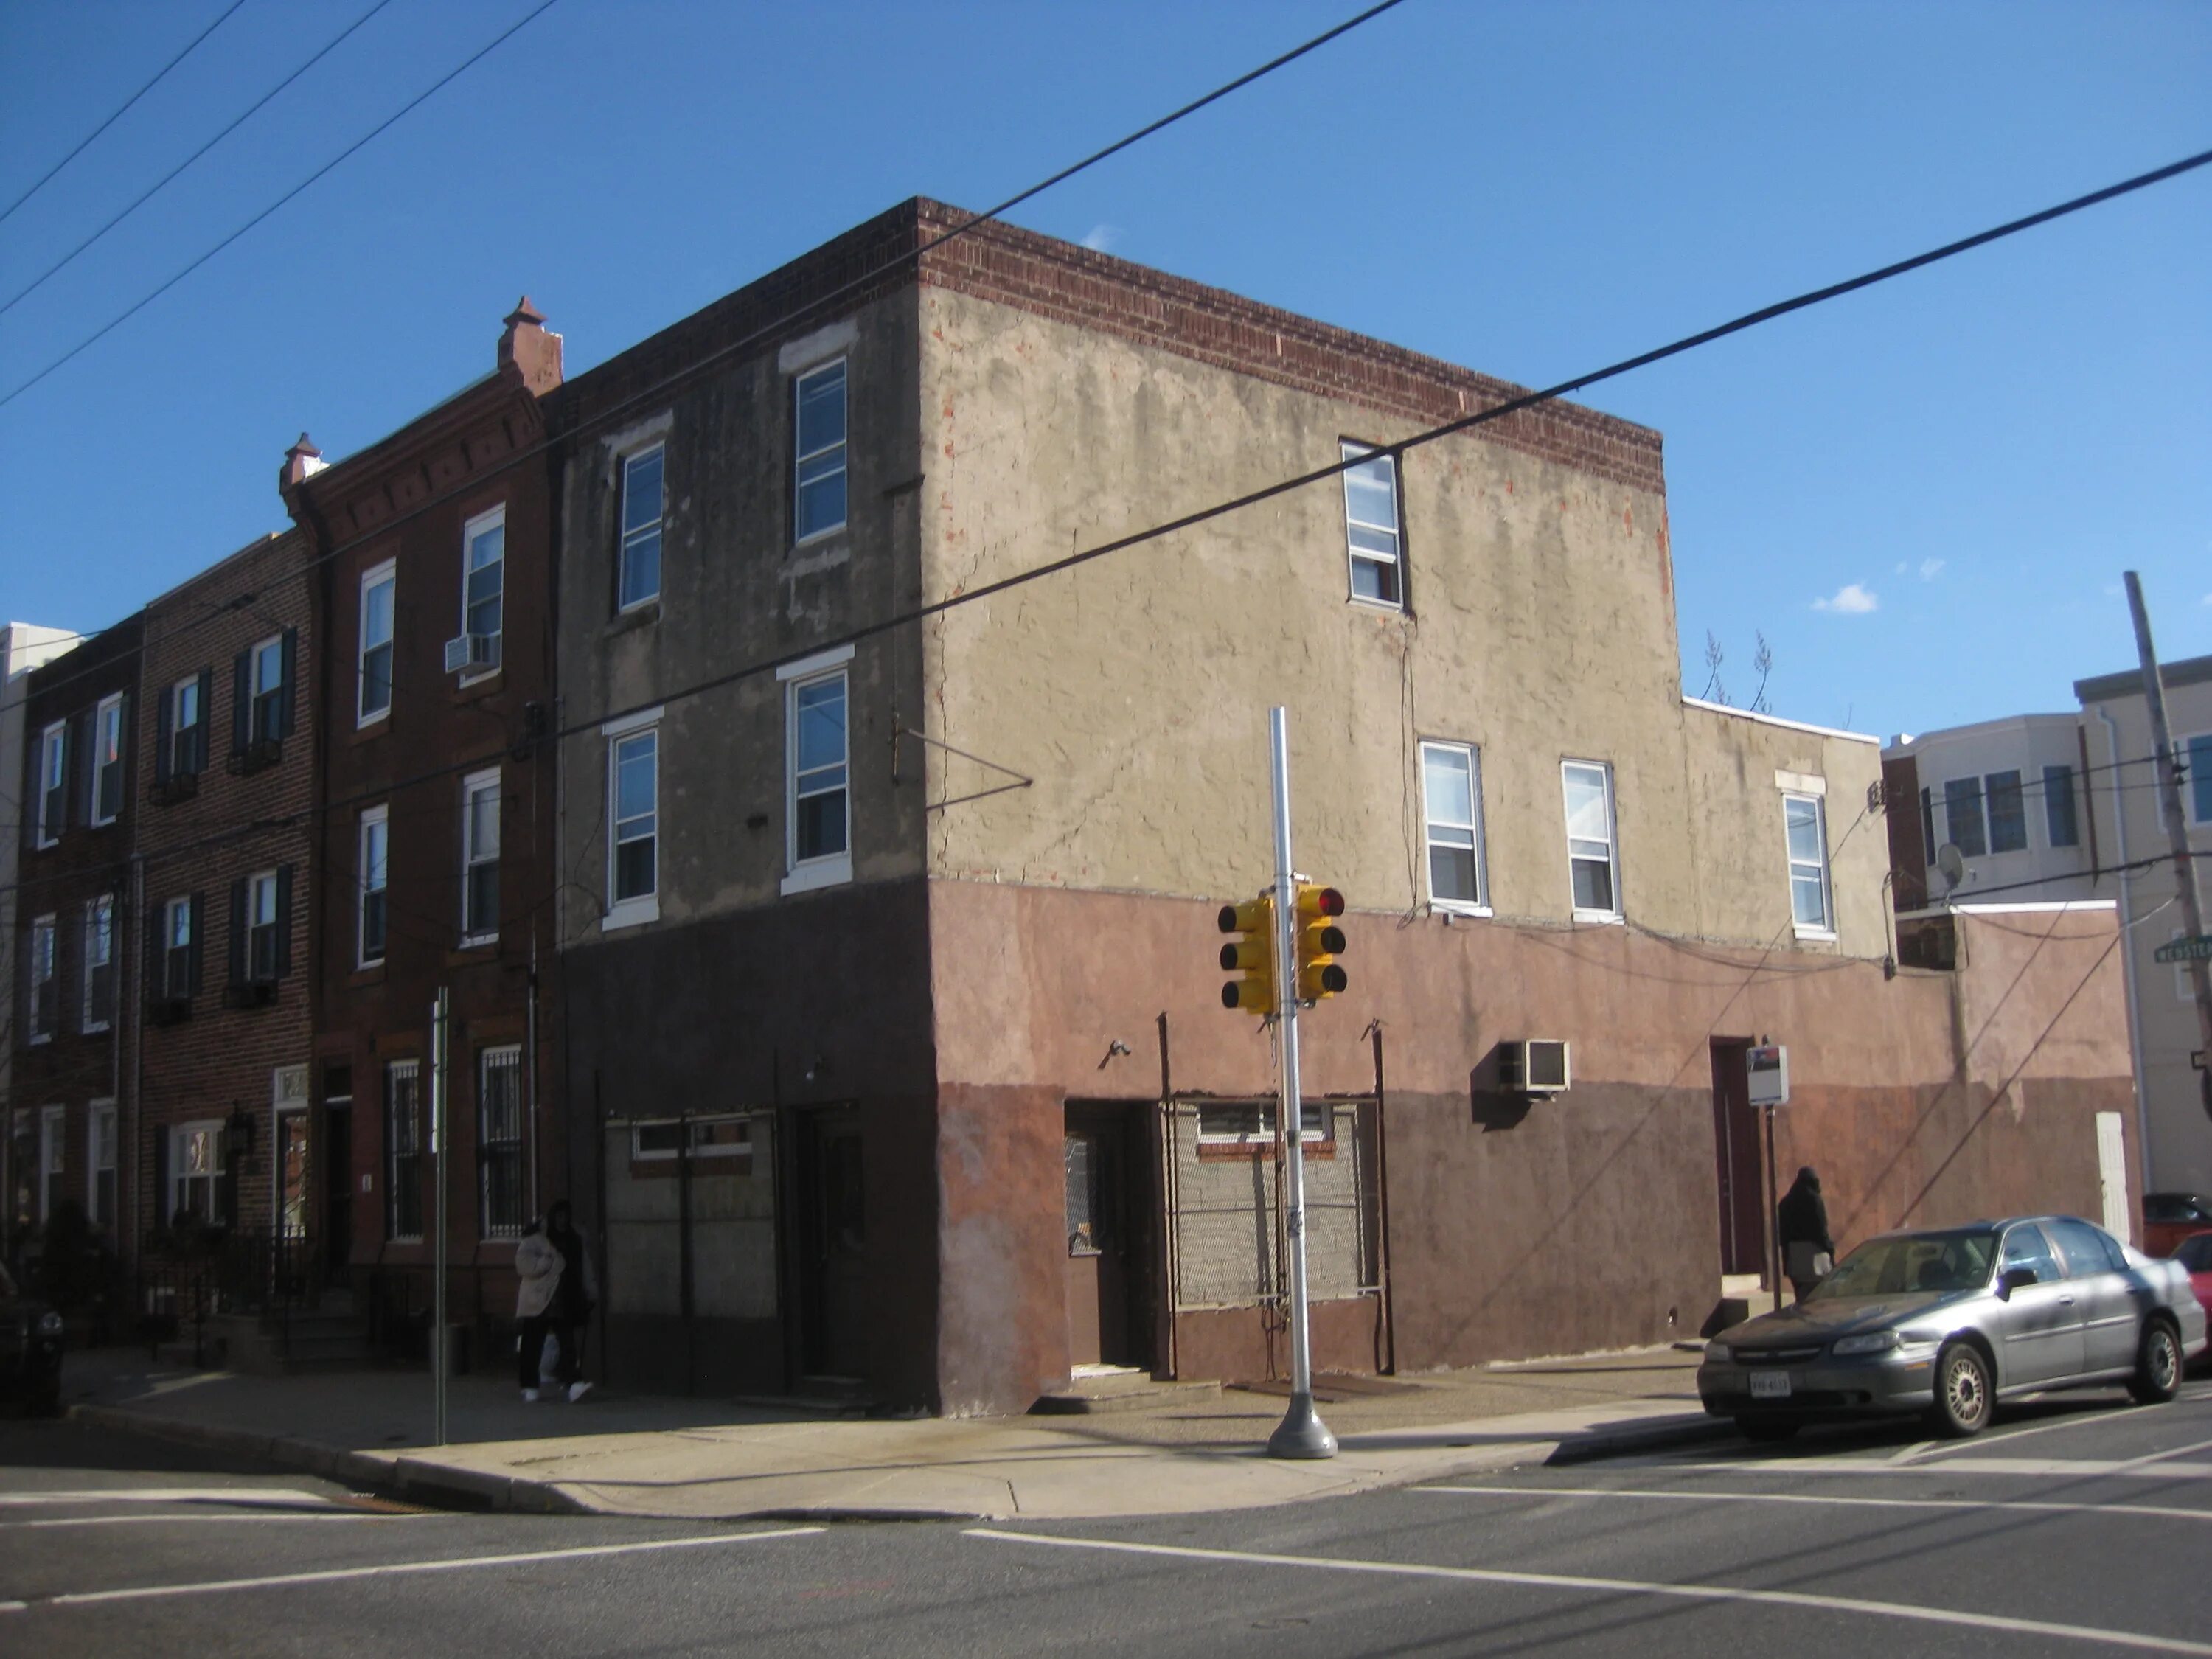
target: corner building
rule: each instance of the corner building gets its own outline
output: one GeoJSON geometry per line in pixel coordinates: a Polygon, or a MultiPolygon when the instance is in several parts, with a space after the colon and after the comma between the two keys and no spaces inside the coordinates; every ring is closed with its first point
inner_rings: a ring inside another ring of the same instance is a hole
{"type": "Polygon", "coordinates": [[[1847,1237],[1902,1222],[2042,1206],[2098,1212],[2097,1113],[2131,1114],[2109,913],[2060,913],[2024,961],[1998,933],[1943,974],[1894,967],[1875,741],[1698,702],[1681,696],[1659,435],[1559,403],[1404,453],[1366,453],[1516,394],[1507,384],[1061,242],[993,224],[919,252],[968,216],[910,201],[573,381],[562,404],[561,922],[575,1164],[599,1169],[611,1370],[647,1387],[838,1387],[944,1412],[1020,1409],[1085,1363],[1237,1379],[1281,1370],[1283,1271],[1269,1033],[1220,1006],[1214,911],[1270,879],[1267,711],[1289,706],[1298,864],[1347,894],[1351,988],[1304,1023],[1316,1364],[1378,1371],[1661,1340],[1696,1329],[1732,1274],[1759,1271],[1768,1208],[1741,1052],[1763,1036],[1790,1046],[1796,1090],[1776,1152],[1823,1165],[1847,1237]],[[1346,474],[1000,592],[994,583],[1346,458],[1346,474]],[[1510,1085],[1512,1044],[1565,1040],[1572,1086],[1533,1098],[1510,1085]]]}

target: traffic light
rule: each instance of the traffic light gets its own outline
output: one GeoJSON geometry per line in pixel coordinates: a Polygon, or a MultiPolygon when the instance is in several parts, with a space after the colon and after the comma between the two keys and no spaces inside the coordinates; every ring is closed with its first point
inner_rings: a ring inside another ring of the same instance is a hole
{"type": "Polygon", "coordinates": [[[1296,995],[1301,1003],[1308,1006],[1345,991],[1349,977],[1334,958],[1346,949],[1346,935],[1334,920],[1344,914],[1345,902],[1339,890],[1302,881],[1297,886],[1295,918],[1296,995]]]}
{"type": "Polygon", "coordinates": [[[1266,894],[1241,904],[1224,905],[1218,915],[1219,931],[1237,937],[1220,947],[1219,965],[1225,971],[1241,972],[1242,977],[1223,985],[1222,998],[1224,1007],[1268,1018],[1278,1012],[1274,969],[1276,945],[1273,898],[1266,894]]]}

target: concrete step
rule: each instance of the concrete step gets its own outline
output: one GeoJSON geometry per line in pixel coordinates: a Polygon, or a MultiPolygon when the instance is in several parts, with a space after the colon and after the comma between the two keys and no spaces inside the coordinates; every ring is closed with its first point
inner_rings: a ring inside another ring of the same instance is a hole
{"type": "Polygon", "coordinates": [[[1775,1310],[1777,1300],[1774,1291],[1763,1289],[1722,1295],[1700,1328],[1700,1334],[1708,1339],[1743,1321],[1775,1310]]]}
{"type": "Polygon", "coordinates": [[[1218,1397],[1222,1389],[1219,1381],[1185,1382],[1157,1379],[1139,1371],[1117,1371],[1073,1376],[1068,1388],[1042,1394],[1030,1407],[1032,1415],[1090,1414],[1150,1408],[1171,1401],[1218,1397]]]}

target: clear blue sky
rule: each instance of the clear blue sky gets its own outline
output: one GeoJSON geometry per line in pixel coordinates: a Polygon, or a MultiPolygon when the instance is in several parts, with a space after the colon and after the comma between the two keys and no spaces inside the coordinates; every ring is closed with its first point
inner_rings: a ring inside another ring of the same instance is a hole
{"type": "MultiPolygon", "coordinates": [[[[1358,9],[1356,3],[757,4],[562,0],[544,17],[198,273],[0,413],[0,613],[82,629],[106,623],[284,518],[273,484],[284,447],[304,428],[335,456],[370,442],[488,368],[502,313],[527,289],[581,369],[867,216],[915,192],[981,208],[1358,9]]],[[[2200,4],[1671,5],[1411,1],[1352,36],[1022,209],[1019,222],[1527,384],[1547,384],[1789,295],[2212,146],[2212,8],[2200,4]]],[[[1729,692],[1747,700],[1755,629],[1772,643],[1775,712],[1887,734],[2071,704],[2070,680],[2133,661],[2119,571],[2142,571],[2165,656],[2212,650],[2212,168],[1609,385],[1591,403],[1664,431],[1687,689],[1700,690],[1706,631],[1723,641],[1729,692]]],[[[398,0],[106,240],[0,319],[0,393],[11,389],[531,9],[537,0],[398,0]]],[[[0,300],[13,293],[373,3],[253,0],[0,229],[0,300]]],[[[0,206],[13,199],[228,3],[15,0],[0,9],[0,206]]]]}

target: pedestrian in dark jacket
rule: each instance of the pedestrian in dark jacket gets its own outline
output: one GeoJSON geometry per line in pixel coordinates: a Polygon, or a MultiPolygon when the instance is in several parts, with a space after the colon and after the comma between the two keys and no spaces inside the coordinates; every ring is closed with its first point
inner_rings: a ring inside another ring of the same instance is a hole
{"type": "Polygon", "coordinates": [[[1803,1166],[1778,1206],[1778,1231],[1784,1258],[1784,1271],[1791,1282],[1796,1300],[1802,1302],[1832,1268],[1834,1249],[1819,1176],[1810,1166],[1803,1166]]]}
{"type": "Polygon", "coordinates": [[[595,1274],[586,1241],[574,1226],[570,1203],[562,1199],[550,1206],[546,1220],[546,1239],[562,1260],[550,1310],[561,1348],[559,1380],[566,1382],[568,1401],[580,1401],[593,1385],[579,1378],[581,1334],[595,1308],[597,1289],[595,1274]]]}

